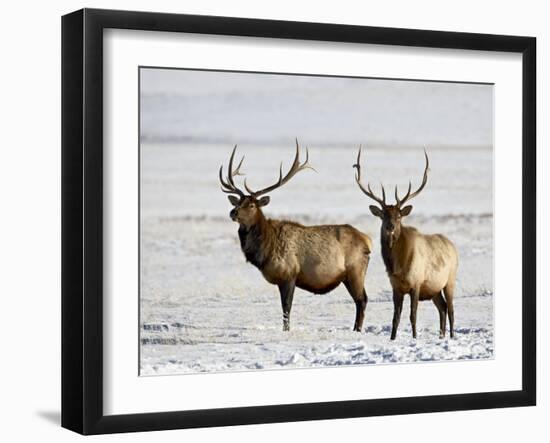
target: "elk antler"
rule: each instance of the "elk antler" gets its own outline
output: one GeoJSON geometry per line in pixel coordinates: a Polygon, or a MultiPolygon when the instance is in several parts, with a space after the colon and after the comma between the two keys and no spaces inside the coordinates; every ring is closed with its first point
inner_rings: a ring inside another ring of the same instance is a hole
{"type": "Polygon", "coordinates": [[[397,194],[397,186],[395,189],[395,193],[396,203],[398,207],[400,207],[409,200],[410,200],[416,196],[422,191],[425,186],[427,182],[429,167],[429,161],[426,149],[424,149],[425,159],[426,161],[424,173],[422,182],[419,188],[411,194],[411,182],[409,181],[408,191],[404,197],[400,200],[397,194]]]}
{"type": "Polygon", "coordinates": [[[237,188],[232,178],[237,175],[245,175],[239,171],[244,160],[244,155],[236,168],[233,172],[233,164],[234,156],[237,148],[236,144],[229,159],[227,181],[224,181],[223,176],[223,163],[220,167],[219,172],[219,178],[222,186],[221,189],[224,193],[233,194],[238,194],[241,198],[245,196],[244,192],[237,188]]]}
{"type": "Polygon", "coordinates": [[[283,178],[282,163],[281,163],[279,173],[279,177],[278,181],[274,184],[263,189],[257,191],[253,191],[247,184],[245,178],[244,185],[245,189],[254,197],[258,197],[259,196],[267,193],[280,187],[286,183],[295,175],[300,171],[305,169],[309,169],[316,170],[308,164],[308,160],[309,156],[307,146],[306,149],[306,159],[304,163],[300,164],[299,156],[300,156],[298,140],[296,138],[296,152],[294,160],[292,165],[290,169],[287,174],[283,178]]]}
{"type": "Polygon", "coordinates": [[[382,200],[374,194],[370,187],[370,183],[367,183],[367,188],[364,187],[361,182],[361,171],[360,160],[362,147],[361,145],[358,151],[357,162],[352,166],[357,169],[357,172],[355,178],[358,185],[363,192],[365,194],[369,197],[377,202],[384,208],[386,207],[386,203],[385,198],[386,198],[384,186],[381,183],[382,195],[382,200]]]}

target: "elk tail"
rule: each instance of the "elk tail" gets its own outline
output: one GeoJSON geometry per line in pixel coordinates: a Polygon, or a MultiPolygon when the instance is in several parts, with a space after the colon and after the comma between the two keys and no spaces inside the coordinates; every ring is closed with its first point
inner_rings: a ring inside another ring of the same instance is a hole
{"type": "Polygon", "coordinates": [[[372,244],[372,240],[368,235],[361,233],[363,237],[365,242],[366,248],[365,254],[367,255],[371,253],[373,249],[372,244]]]}

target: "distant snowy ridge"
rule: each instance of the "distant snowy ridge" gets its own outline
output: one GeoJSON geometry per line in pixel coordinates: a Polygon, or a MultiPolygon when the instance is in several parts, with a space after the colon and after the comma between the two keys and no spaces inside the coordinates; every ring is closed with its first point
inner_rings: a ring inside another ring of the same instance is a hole
{"type": "Polygon", "coordinates": [[[141,133],[147,140],[162,141],[194,141],[262,144],[266,143],[285,142],[285,138],[298,136],[312,145],[319,143],[347,143],[384,142],[388,144],[434,144],[492,146],[493,106],[493,85],[347,78],[236,73],[177,70],[146,69],[141,71],[141,133]]]}

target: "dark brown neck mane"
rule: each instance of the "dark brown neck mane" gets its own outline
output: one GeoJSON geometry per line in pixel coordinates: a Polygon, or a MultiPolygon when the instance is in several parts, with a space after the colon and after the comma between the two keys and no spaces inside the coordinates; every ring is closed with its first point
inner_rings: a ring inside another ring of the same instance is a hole
{"type": "Polygon", "coordinates": [[[266,219],[262,212],[259,211],[257,223],[249,227],[241,224],[238,231],[242,252],[244,253],[246,260],[261,270],[263,269],[266,264],[272,248],[273,230],[270,220],[266,219]]]}
{"type": "Polygon", "coordinates": [[[410,262],[412,252],[410,248],[411,240],[411,236],[417,230],[413,227],[401,225],[400,234],[398,238],[394,242],[391,248],[390,248],[388,239],[381,233],[381,247],[383,260],[388,274],[392,275],[396,272],[394,257],[397,255],[400,266],[405,265],[410,262]]]}
{"type": "MultiPolygon", "coordinates": [[[[394,266],[392,254],[392,249],[390,248],[388,239],[381,233],[381,246],[382,256],[385,266],[387,273],[391,275],[394,271],[394,266]]],[[[395,248],[395,243],[394,246],[395,248]]]]}

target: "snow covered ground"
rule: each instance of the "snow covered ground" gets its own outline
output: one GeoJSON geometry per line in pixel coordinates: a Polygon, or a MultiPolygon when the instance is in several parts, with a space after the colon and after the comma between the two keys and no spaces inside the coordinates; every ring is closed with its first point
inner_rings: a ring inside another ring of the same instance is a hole
{"type": "MultiPolygon", "coordinates": [[[[357,146],[345,145],[310,146],[310,162],[318,172],[303,171],[284,187],[273,192],[265,212],[268,217],[292,219],[309,225],[325,223],[349,223],[373,237],[375,247],[366,279],[366,287],[369,298],[363,332],[351,332],[356,307],[343,285],[324,295],[316,295],[297,289],[294,297],[290,333],[282,333],[282,316],[277,288],[267,283],[256,268],[245,262],[238,243],[237,225],[229,219],[230,204],[219,189],[217,173],[220,164],[227,161],[232,146],[228,144],[141,144],[141,286],[140,303],[141,375],[387,363],[492,358],[494,350],[493,323],[493,275],[492,150],[482,148],[428,146],[431,168],[427,187],[412,203],[415,209],[405,222],[425,232],[446,234],[456,245],[461,256],[455,300],[456,339],[438,339],[438,312],[431,301],[420,302],[418,313],[418,340],[412,340],[408,316],[409,301],[406,297],[397,340],[391,342],[389,338],[393,308],[390,286],[379,251],[379,221],[368,212],[369,201],[356,186],[351,165],[355,162],[357,146]]],[[[390,149],[367,145],[363,159],[364,174],[372,184],[385,183],[387,191],[397,184],[404,191],[410,178],[418,186],[424,166],[422,145],[390,149]]],[[[247,155],[243,167],[252,186],[263,186],[275,180],[279,161],[288,167],[293,157],[293,141],[289,139],[288,144],[277,146],[241,145],[238,152],[247,155]]]]}

